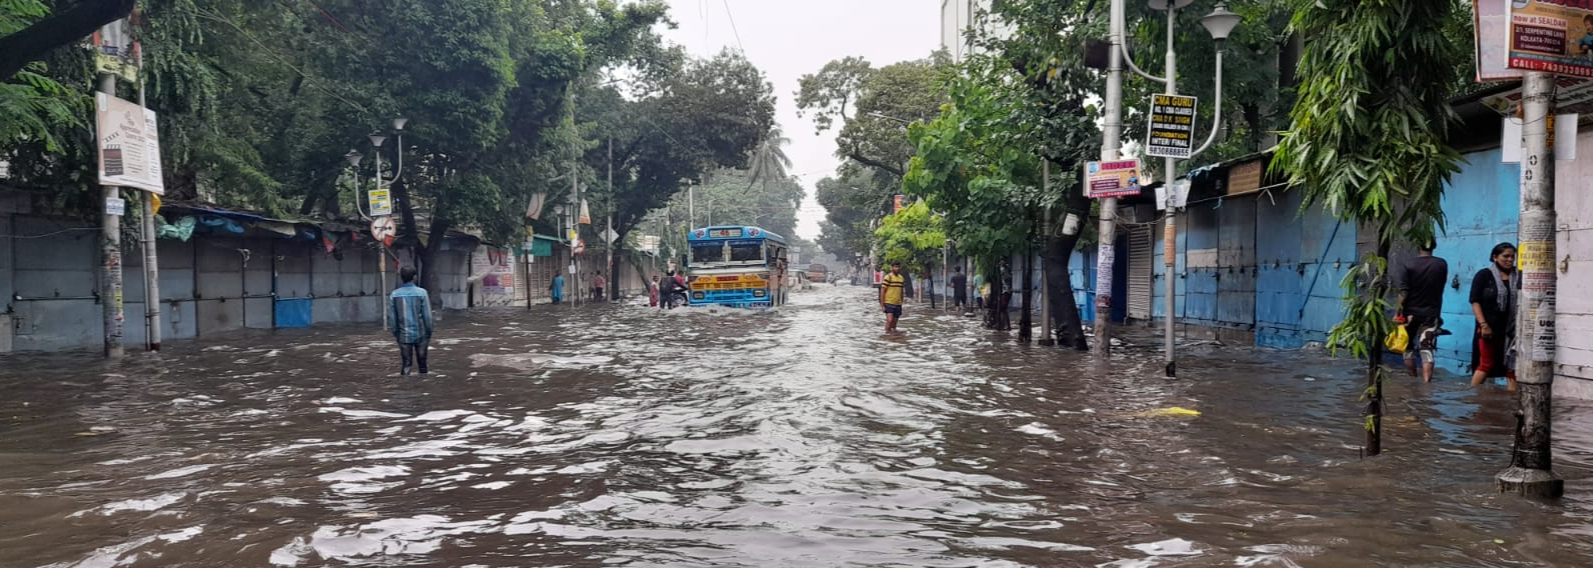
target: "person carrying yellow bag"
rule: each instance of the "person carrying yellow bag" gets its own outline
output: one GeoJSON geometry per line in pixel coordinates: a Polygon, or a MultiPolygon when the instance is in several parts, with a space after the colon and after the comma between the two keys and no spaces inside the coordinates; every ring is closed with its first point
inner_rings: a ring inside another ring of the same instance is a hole
{"type": "Polygon", "coordinates": [[[1399,354],[1403,354],[1409,345],[1409,337],[1403,316],[1395,319],[1396,324],[1394,328],[1385,339],[1384,344],[1386,349],[1392,353],[1399,354]]]}

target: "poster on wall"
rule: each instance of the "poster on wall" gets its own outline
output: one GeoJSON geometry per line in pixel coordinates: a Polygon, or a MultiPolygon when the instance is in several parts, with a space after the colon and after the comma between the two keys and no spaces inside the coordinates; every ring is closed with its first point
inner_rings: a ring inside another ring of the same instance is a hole
{"type": "Polygon", "coordinates": [[[513,266],[514,260],[512,253],[508,248],[484,247],[472,255],[471,279],[479,282],[482,305],[506,305],[514,299],[515,281],[513,266]]]}
{"type": "Polygon", "coordinates": [[[1511,0],[1509,4],[1506,40],[1508,44],[1507,68],[1552,73],[1593,79],[1593,3],[1585,0],[1511,0]]]}

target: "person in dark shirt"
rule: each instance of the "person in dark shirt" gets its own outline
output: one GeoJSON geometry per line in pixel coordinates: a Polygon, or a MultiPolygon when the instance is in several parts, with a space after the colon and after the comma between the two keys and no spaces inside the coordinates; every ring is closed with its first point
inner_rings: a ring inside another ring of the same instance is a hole
{"type": "Polygon", "coordinates": [[[1507,357],[1511,347],[1510,340],[1514,332],[1517,306],[1519,302],[1519,281],[1515,273],[1516,247],[1509,243],[1498,243],[1491,252],[1491,264],[1477,273],[1471,283],[1470,302],[1476,323],[1475,344],[1472,359],[1473,372],[1472,385],[1479,385],[1487,379],[1502,376],[1507,378],[1509,390],[1516,391],[1516,380],[1507,357]]]}
{"type": "Polygon", "coordinates": [[[961,267],[955,267],[955,273],[951,278],[950,284],[953,290],[953,301],[956,308],[967,308],[967,277],[963,272],[961,267]]]}
{"type": "Polygon", "coordinates": [[[1421,368],[1420,374],[1425,382],[1431,382],[1435,364],[1434,355],[1437,337],[1440,331],[1444,286],[1448,278],[1448,266],[1445,260],[1433,255],[1434,243],[1429,241],[1420,247],[1417,257],[1401,266],[1398,279],[1400,290],[1398,312],[1405,321],[1410,340],[1404,355],[1405,365],[1411,376],[1417,376],[1418,362],[1421,368]]]}

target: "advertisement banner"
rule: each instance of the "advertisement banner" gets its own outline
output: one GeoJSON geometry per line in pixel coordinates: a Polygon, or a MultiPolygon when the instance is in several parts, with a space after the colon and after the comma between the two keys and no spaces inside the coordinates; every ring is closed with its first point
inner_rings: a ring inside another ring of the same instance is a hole
{"type": "Polygon", "coordinates": [[[1172,95],[1153,95],[1146,151],[1148,156],[1179,158],[1189,158],[1193,149],[1193,127],[1198,101],[1196,97],[1172,95]]]}
{"type": "Polygon", "coordinates": [[[1138,195],[1142,189],[1140,178],[1140,164],[1138,160],[1120,160],[1104,162],[1087,162],[1085,168],[1085,184],[1084,189],[1086,197],[1094,199],[1099,198],[1131,196],[1138,195]]]}
{"type": "Polygon", "coordinates": [[[482,247],[471,255],[471,273],[470,280],[477,283],[478,305],[489,306],[497,306],[510,305],[515,298],[515,291],[513,262],[514,258],[512,252],[507,249],[492,247],[482,247]]]}
{"type": "Polygon", "coordinates": [[[1477,82],[1490,82],[1519,80],[1524,73],[1520,70],[1507,67],[1509,56],[1509,5],[1511,0],[1473,0],[1473,18],[1475,39],[1474,44],[1475,48],[1474,57],[1476,63],[1475,78],[1477,82]]]}
{"type": "Polygon", "coordinates": [[[98,178],[101,185],[125,187],[147,191],[160,195],[164,193],[158,138],[157,118],[154,112],[127,101],[102,93],[96,93],[96,131],[98,142],[98,178]]]}
{"type": "Polygon", "coordinates": [[[1512,0],[1509,7],[1507,68],[1545,72],[1593,79],[1593,3],[1586,0],[1512,0]]]}

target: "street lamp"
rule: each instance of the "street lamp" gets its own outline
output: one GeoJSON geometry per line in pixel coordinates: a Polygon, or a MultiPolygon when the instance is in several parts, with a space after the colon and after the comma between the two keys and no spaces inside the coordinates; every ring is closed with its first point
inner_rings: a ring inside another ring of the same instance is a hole
{"type": "Polygon", "coordinates": [[[403,156],[404,152],[403,137],[404,128],[408,121],[407,117],[399,116],[393,120],[394,131],[397,138],[397,146],[396,150],[397,156],[397,166],[393,180],[396,181],[402,176],[403,166],[403,156]]]}
{"type": "MultiPolygon", "coordinates": [[[[1224,1],[1220,1],[1211,13],[1201,18],[1201,23],[1215,41],[1217,50],[1215,68],[1215,96],[1212,125],[1208,137],[1200,147],[1192,151],[1185,159],[1200,154],[1213,144],[1220,130],[1222,103],[1222,70],[1225,41],[1243,18],[1228,10],[1224,1]]],[[[1121,49],[1121,57],[1133,71],[1151,80],[1164,83],[1166,95],[1177,95],[1176,55],[1174,33],[1176,11],[1191,4],[1193,0],[1148,0],[1151,9],[1167,11],[1165,71],[1162,77],[1151,76],[1134,64],[1132,57],[1122,42],[1116,42],[1115,49],[1121,49]]],[[[1164,345],[1166,364],[1165,372],[1168,377],[1176,376],[1174,343],[1175,285],[1174,277],[1175,255],[1171,252],[1165,256],[1165,285],[1164,345]]],[[[1164,250],[1176,251],[1176,209],[1171,196],[1172,181],[1176,176],[1176,158],[1164,157],[1163,177],[1169,190],[1164,235],[1164,250]]],[[[1123,26],[1120,16],[1113,23],[1118,26],[1123,26]]],[[[1103,335],[1100,340],[1109,342],[1110,338],[1103,335]]],[[[1123,0],[1114,0],[1115,5],[1123,0]]],[[[1192,123],[1189,132],[1193,135],[1192,123]]],[[[1122,34],[1120,27],[1116,32],[1122,34]]]]}

